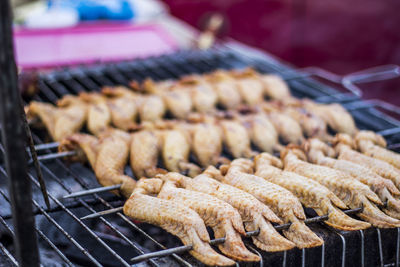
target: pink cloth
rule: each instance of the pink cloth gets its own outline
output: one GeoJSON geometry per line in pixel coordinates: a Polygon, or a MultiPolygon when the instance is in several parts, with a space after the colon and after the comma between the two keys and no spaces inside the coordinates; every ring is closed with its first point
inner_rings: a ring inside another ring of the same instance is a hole
{"type": "Polygon", "coordinates": [[[36,68],[51,67],[84,63],[89,63],[99,61],[113,61],[158,55],[175,51],[179,47],[174,39],[168,34],[158,25],[143,25],[137,26],[129,24],[121,24],[84,24],[70,28],[37,30],[15,29],[14,33],[17,62],[18,66],[25,68],[36,68]]]}

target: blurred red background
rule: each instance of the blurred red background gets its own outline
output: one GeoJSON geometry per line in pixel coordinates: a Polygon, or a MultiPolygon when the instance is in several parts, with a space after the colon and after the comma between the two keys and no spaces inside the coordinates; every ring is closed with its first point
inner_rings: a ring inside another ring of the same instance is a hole
{"type": "MultiPolygon", "coordinates": [[[[226,19],[225,29],[221,32],[221,37],[228,36],[247,44],[261,48],[299,67],[312,66],[319,66],[339,74],[345,74],[366,68],[384,64],[400,64],[400,1],[396,0],[379,1],[375,0],[340,0],[336,1],[298,0],[267,0],[164,0],[170,7],[172,14],[196,27],[201,28],[202,22],[207,15],[213,12],[221,13],[226,19]]],[[[365,98],[379,98],[400,105],[400,78],[389,81],[362,85],[365,98]]]]}

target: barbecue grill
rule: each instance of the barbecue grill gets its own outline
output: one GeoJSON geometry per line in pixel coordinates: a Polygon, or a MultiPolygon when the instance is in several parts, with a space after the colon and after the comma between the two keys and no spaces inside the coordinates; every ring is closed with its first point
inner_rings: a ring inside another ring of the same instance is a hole
{"type": "MultiPolygon", "coordinates": [[[[202,265],[187,253],[188,247],[181,247],[180,241],[160,228],[131,220],[121,212],[83,221],[82,216],[123,205],[124,200],[109,193],[97,193],[68,200],[61,200],[64,195],[77,191],[99,187],[92,170],[78,163],[67,164],[61,160],[50,145],[40,150],[38,158],[50,203],[48,208],[42,197],[38,176],[33,164],[25,164],[25,138],[22,121],[15,115],[20,113],[17,96],[16,75],[10,50],[11,38],[8,12],[1,7],[1,33],[5,33],[6,45],[0,45],[2,74],[8,80],[2,80],[1,93],[3,99],[15,105],[6,107],[2,101],[3,116],[9,120],[13,118],[14,127],[9,127],[3,119],[3,138],[0,148],[0,265],[39,266],[39,259],[43,266],[129,266],[133,264],[157,266],[198,266],[202,265]],[[8,180],[10,189],[5,188],[8,180]]],[[[339,102],[351,112],[359,128],[373,130],[383,135],[392,149],[399,150],[400,138],[400,122],[394,117],[400,114],[399,109],[381,101],[365,101],[361,99],[354,81],[367,81],[372,75],[347,76],[344,84],[347,91],[339,90],[309,77],[313,75],[331,82],[344,81],[333,74],[316,69],[297,70],[265,53],[260,52],[231,40],[206,51],[188,50],[158,57],[59,69],[38,76],[36,93],[25,97],[24,101],[36,100],[54,103],[64,95],[98,90],[103,86],[128,85],[131,80],[141,81],[148,77],[155,80],[174,79],[193,73],[206,73],[218,69],[236,69],[250,66],[263,73],[277,73],[287,81],[294,96],[310,98],[324,103],[339,102]]],[[[245,239],[246,246],[261,257],[262,261],[253,265],[289,266],[399,266],[400,256],[400,229],[381,229],[373,228],[352,232],[338,231],[321,223],[327,216],[317,216],[312,210],[306,209],[308,226],[326,241],[323,246],[309,249],[294,249],[286,252],[268,253],[260,250],[245,239]]],[[[35,144],[45,144],[49,142],[46,133],[36,130],[31,133],[35,144]]],[[[349,214],[358,212],[362,208],[348,211],[349,214]]],[[[131,175],[131,171],[126,167],[126,172],[131,175]]],[[[215,239],[213,243],[224,242],[215,239]]]]}

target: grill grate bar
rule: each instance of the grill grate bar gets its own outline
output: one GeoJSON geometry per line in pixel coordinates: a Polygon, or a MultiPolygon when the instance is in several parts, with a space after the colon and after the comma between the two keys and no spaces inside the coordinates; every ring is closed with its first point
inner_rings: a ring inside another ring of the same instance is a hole
{"type": "MultiPolygon", "coordinates": [[[[66,263],[70,266],[74,266],[73,265],[68,259],[54,244],[51,240],[47,238],[42,231],[35,226],[35,230],[44,241],[50,246],[54,249],[54,250],[64,261],[66,263]]],[[[13,235],[14,235],[13,231],[10,228],[6,222],[4,218],[5,217],[0,216],[0,223],[13,235]]],[[[1,189],[0,188],[0,193],[7,202],[10,203],[10,201],[3,190],[1,189]]],[[[5,173],[3,169],[1,167],[1,171],[4,176],[5,174],[5,173]]],[[[35,206],[37,206],[37,204],[35,201],[35,206]]],[[[2,245],[1,242],[0,245],[2,245]]]]}
{"type": "Polygon", "coordinates": [[[4,247],[2,243],[0,243],[0,249],[8,258],[8,259],[14,264],[12,265],[19,266],[17,261],[15,259],[13,255],[4,247]]]}
{"type": "MultiPolygon", "coordinates": [[[[141,233],[162,249],[167,248],[154,239],[135,224],[130,221],[125,215],[121,213],[116,213],[120,217],[132,227],[141,233]]],[[[88,184],[78,175],[71,171],[64,163],[57,159],[55,162],[62,168],[67,172],[72,175],[73,178],[84,188],[88,188],[88,184]]],[[[41,164],[41,168],[49,174],[51,178],[58,182],[68,193],[72,192],[70,189],[66,188],[60,179],[49,169],[45,165],[41,164]]],[[[113,206],[105,200],[96,194],[92,195],[108,208],[113,208],[113,206]]],[[[175,259],[181,263],[186,266],[190,266],[192,265],[177,255],[172,255],[175,259]]],[[[110,224],[112,228],[116,231],[119,231],[103,218],[102,221],[107,224],[110,224]]],[[[139,253],[143,254],[144,252],[140,248],[134,247],[139,253]]],[[[124,236],[124,240],[127,239],[129,244],[134,245],[128,238],[124,236]]],[[[157,266],[156,262],[152,261],[153,265],[157,266]]],[[[36,136],[34,136],[36,140],[41,140],[36,136]]],[[[82,202],[83,205],[87,205],[86,203],[82,202]]],[[[83,224],[83,223],[79,218],[78,220],[83,224]]],[[[91,209],[89,205],[87,207],[91,209]]],[[[93,209],[92,212],[96,212],[93,209]]],[[[79,200],[80,202],[83,200],[79,200]]]]}

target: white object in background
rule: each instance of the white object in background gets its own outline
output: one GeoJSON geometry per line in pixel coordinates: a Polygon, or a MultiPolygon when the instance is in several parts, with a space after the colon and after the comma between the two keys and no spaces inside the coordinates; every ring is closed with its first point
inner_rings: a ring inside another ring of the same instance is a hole
{"type": "Polygon", "coordinates": [[[53,7],[45,10],[38,10],[27,16],[25,22],[25,26],[29,28],[57,28],[70,27],[76,25],[79,21],[79,15],[76,10],[69,8],[64,8],[53,7]]]}
{"type": "Polygon", "coordinates": [[[168,14],[168,7],[162,2],[158,0],[130,0],[130,2],[135,13],[135,15],[133,19],[135,22],[143,22],[147,21],[152,20],[155,18],[168,14]]]}

